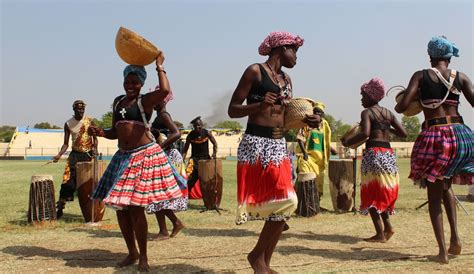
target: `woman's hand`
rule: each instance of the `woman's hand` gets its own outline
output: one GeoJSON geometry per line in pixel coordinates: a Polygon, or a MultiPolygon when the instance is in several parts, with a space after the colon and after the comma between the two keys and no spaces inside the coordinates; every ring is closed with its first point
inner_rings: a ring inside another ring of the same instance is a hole
{"type": "Polygon", "coordinates": [[[160,52],[156,58],[156,64],[157,68],[158,68],[163,65],[165,58],[164,54],[161,50],[160,52]]]}
{"type": "Polygon", "coordinates": [[[277,94],[276,94],[272,92],[267,92],[264,97],[263,102],[262,100],[261,105],[263,108],[267,108],[271,106],[276,102],[277,98],[277,94]]]}

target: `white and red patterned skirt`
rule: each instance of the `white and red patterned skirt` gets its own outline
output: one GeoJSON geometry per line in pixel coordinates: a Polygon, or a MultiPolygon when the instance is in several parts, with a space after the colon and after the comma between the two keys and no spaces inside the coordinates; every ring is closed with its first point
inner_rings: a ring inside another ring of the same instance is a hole
{"type": "Polygon", "coordinates": [[[249,220],[281,221],[288,220],[297,208],[297,197],[292,183],[291,162],[287,152],[285,138],[275,139],[265,137],[261,137],[249,134],[245,134],[240,143],[238,150],[237,181],[237,197],[238,203],[236,224],[242,224],[249,220]]]}

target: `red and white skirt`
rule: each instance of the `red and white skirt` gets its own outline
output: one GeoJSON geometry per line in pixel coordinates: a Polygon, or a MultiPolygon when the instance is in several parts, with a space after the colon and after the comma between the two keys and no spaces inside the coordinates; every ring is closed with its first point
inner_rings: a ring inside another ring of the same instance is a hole
{"type": "Polygon", "coordinates": [[[240,143],[238,150],[237,181],[237,199],[238,203],[236,224],[242,224],[249,220],[281,221],[288,220],[297,208],[297,197],[292,183],[291,162],[287,152],[285,138],[275,139],[245,134],[240,143]]]}
{"type": "Polygon", "coordinates": [[[385,212],[392,214],[394,213],[395,203],[398,197],[399,183],[399,178],[398,167],[396,163],[396,158],[393,149],[381,147],[369,147],[364,152],[361,167],[362,172],[361,193],[361,201],[360,210],[362,214],[367,215],[370,208],[375,208],[379,214],[385,212]]]}

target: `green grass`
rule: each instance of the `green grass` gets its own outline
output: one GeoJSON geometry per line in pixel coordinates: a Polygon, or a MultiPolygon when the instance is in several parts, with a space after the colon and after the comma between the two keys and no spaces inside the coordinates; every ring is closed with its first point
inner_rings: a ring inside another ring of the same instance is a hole
{"type": "MultiPolygon", "coordinates": [[[[400,168],[400,190],[396,208],[397,214],[391,218],[396,234],[387,244],[366,243],[360,239],[373,235],[374,229],[369,217],[349,213],[339,214],[329,211],[310,218],[292,218],[289,222],[290,230],[284,233],[276,249],[272,264],[277,271],[310,273],[319,272],[330,272],[367,271],[372,272],[455,271],[474,272],[474,234],[472,230],[474,222],[474,203],[462,202],[471,216],[458,209],[458,227],[463,243],[463,255],[452,259],[448,267],[426,261],[426,256],[436,254],[437,248],[426,207],[420,210],[413,209],[426,200],[426,191],[415,186],[407,178],[409,170],[409,159],[400,159],[398,163],[400,168]]],[[[57,199],[59,192],[65,161],[44,166],[44,161],[0,161],[0,263],[0,272],[52,271],[57,272],[87,272],[96,271],[115,272],[114,264],[127,252],[113,211],[107,208],[102,227],[95,228],[85,227],[77,199],[67,204],[64,218],[52,225],[37,227],[26,223],[31,175],[47,174],[53,176],[57,199]]],[[[258,221],[239,226],[234,225],[236,204],[236,161],[223,161],[224,186],[221,206],[224,210],[221,216],[214,211],[199,213],[204,208],[202,200],[190,200],[189,210],[176,214],[187,226],[178,237],[165,241],[149,241],[148,246],[149,260],[154,272],[237,272],[250,273],[246,255],[255,244],[263,223],[258,221]]],[[[329,181],[326,177],[322,207],[332,210],[329,188],[329,181]]],[[[154,216],[149,215],[148,220],[150,236],[156,235],[158,228],[154,216]]],[[[467,195],[467,186],[454,186],[455,194],[467,195]]],[[[449,244],[449,227],[444,217],[446,238],[449,244]]],[[[134,271],[135,267],[131,266],[124,271],[134,271]]],[[[358,194],[355,202],[359,204],[358,194]]]]}

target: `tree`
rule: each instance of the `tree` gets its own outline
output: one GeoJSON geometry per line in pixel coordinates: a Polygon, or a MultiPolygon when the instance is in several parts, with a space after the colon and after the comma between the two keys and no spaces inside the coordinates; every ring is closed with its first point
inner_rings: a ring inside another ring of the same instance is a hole
{"type": "Polygon", "coordinates": [[[1,126],[0,129],[0,142],[10,142],[12,138],[15,131],[15,127],[11,126],[1,126]]]}
{"type": "Polygon", "coordinates": [[[340,141],[340,139],[351,127],[350,125],[343,123],[341,119],[337,120],[334,117],[327,113],[325,113],[324,118],[329,124],[332,133],[331,137],[331,141],[338,142],[340,141]]]}
{"type": "Polygon", "coordinates": [[[226,121],[221,121],[217,123],[214,127],[217,128],[222,128],[235,130],[237,129],[241,129],[242,127],[240,123],[236,121],[232,121],[228,120],[226,121]]]}
{"type": "Polygon", "coordinates": [[[94,119],[94,124],[95,122],[96,126],[103,128],[111,128],[112,126],[112,121],[113,113],[114,112],[110,111],[102,115],[102,120],[94,119]]]}
{"type": "Polygon", "coordinates": [[[41,122],[39,123],[38,123],[33,126],[34,128],[43,129],[60,129],[62,128],[55,125],[52,125],[48,122],[41,122]]]}
{"type": "Polygon", "coordinates": [[[402,124],[405,129],[406,129],[407,133],[407,137],[403,140],[406,141],[410,142],[415,141],[421,129],[421,125],[419,120],[417,116],[407,117],[408,116],[403,116],[402,120],[402,124]]]}

